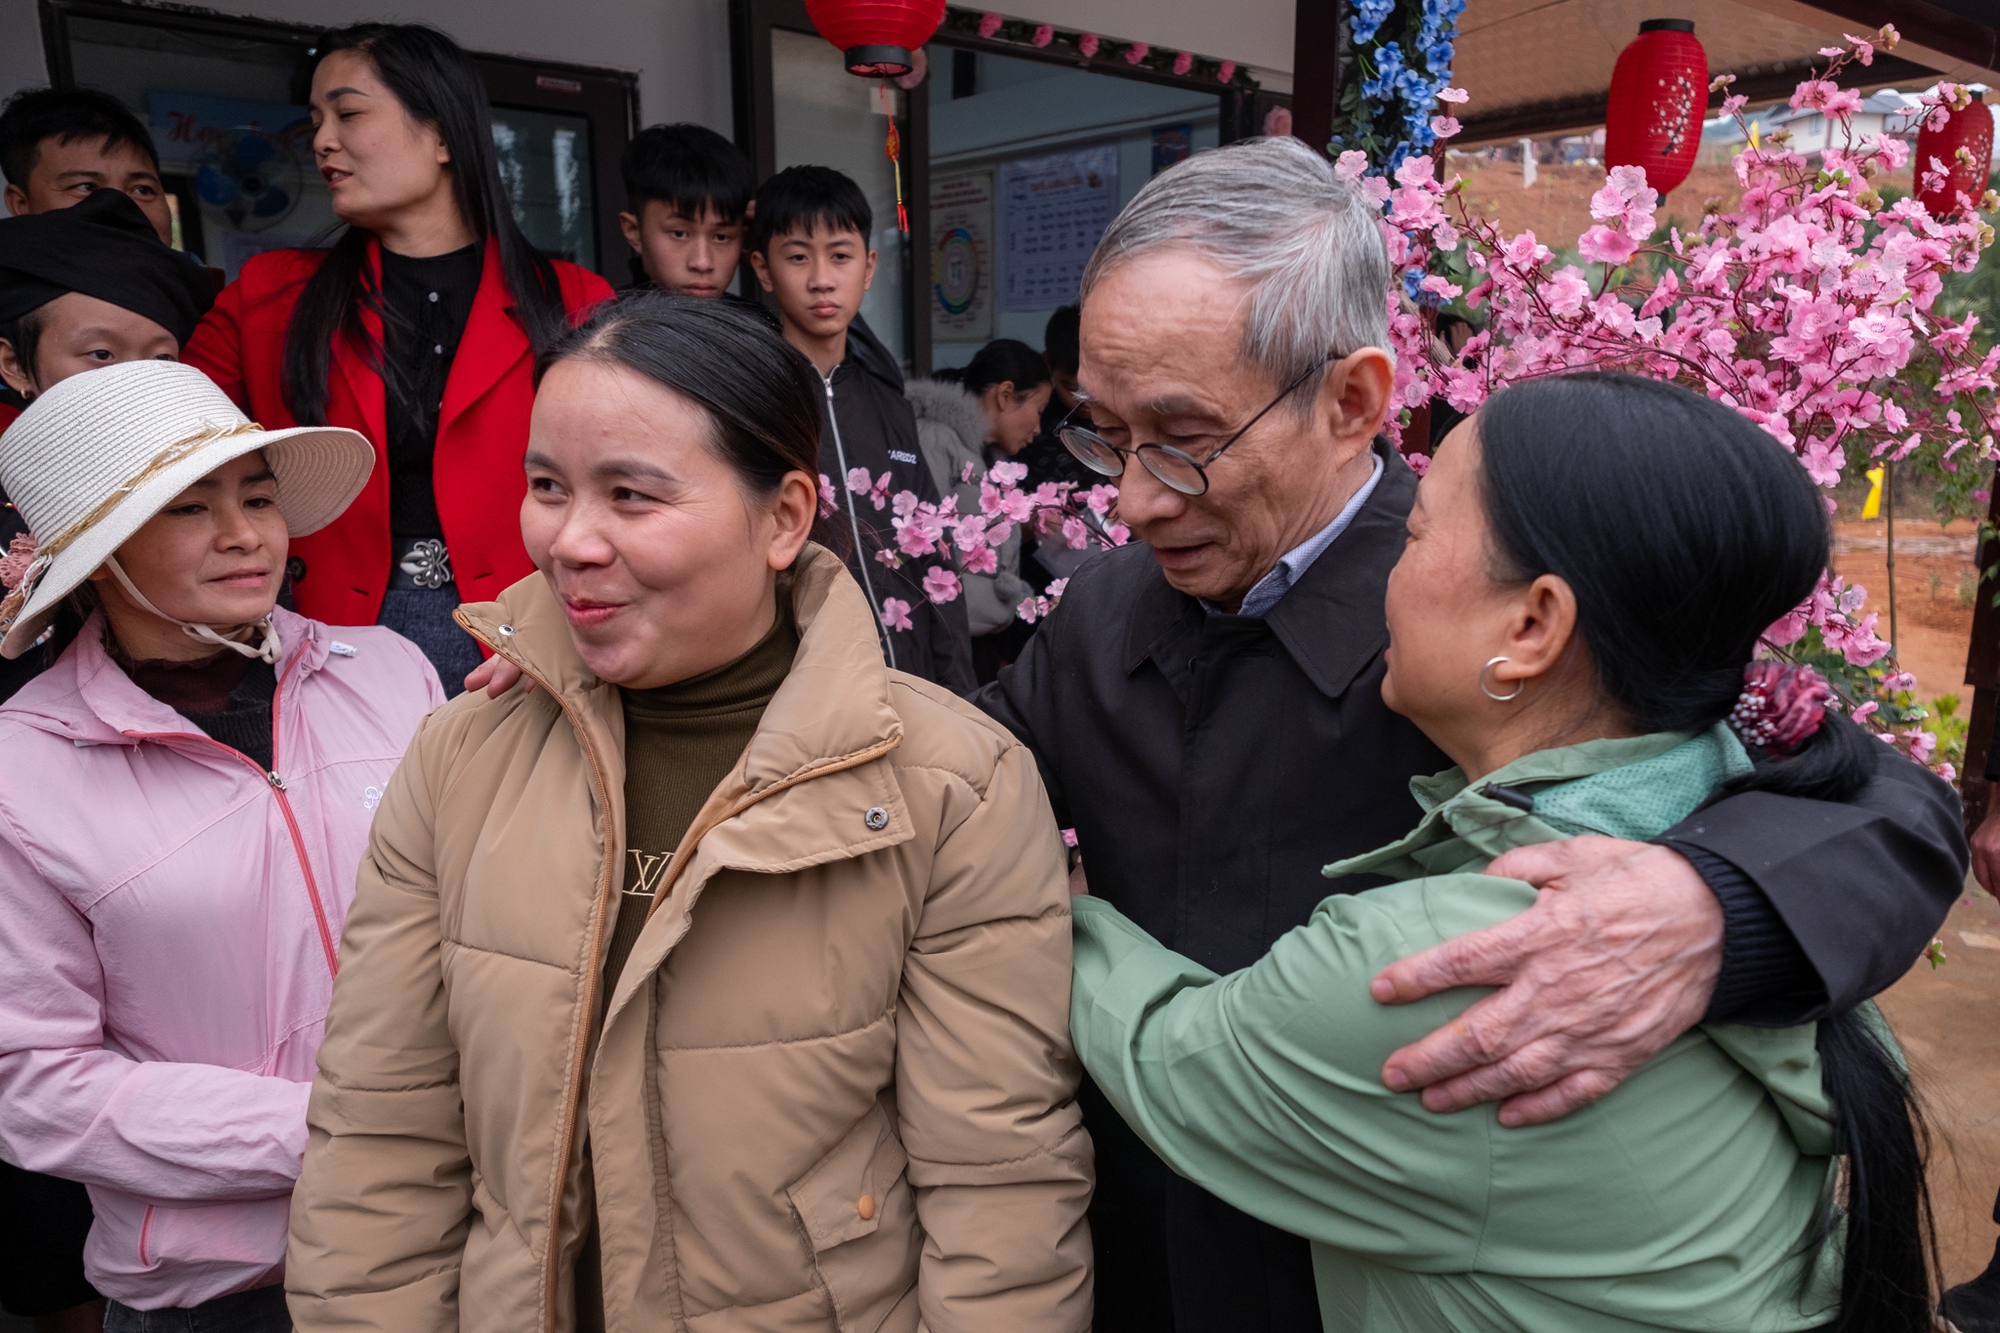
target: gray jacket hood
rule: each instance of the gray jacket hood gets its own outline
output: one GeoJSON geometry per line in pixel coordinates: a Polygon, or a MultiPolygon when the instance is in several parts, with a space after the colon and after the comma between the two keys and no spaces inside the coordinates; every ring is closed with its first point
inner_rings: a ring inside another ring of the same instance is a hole
{"type": "MultiPolygon", "coordinates": [[[[966,449],[978,455],[984,450],[986,427],[984,415],[976,398],[957,384],[922,378],[907,383],[905,394],[919,423],[931,422],[943,425],[955,433],[966,449]]],[[[958,482],[958,478],[937,478],[941,491],[950,491],[958,482]]]]}

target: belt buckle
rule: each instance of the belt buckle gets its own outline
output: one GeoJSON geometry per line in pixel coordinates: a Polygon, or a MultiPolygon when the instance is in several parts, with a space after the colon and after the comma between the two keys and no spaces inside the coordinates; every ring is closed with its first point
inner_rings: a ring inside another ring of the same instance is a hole
{"type": "Polygon", "coordinates": [[[413,542],[407,547],[397,567],[420,589],[435,590],[448,586],[454,581],[448,551],[443,541],[436,539],[422,539],[413,542]]]}

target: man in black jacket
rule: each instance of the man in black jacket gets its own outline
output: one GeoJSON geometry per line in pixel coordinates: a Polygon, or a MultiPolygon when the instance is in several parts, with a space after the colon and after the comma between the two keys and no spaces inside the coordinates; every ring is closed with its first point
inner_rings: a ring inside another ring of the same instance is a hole
{"type": "MultiPolygon", "coordinates": [[[[1329,892],[1370,888],[1372,876],[1326,882],[1319,867],[1400,837],[1419,817],[1407,780],[1449,765],[1415,726],[1383,705],[1385,580],[1400,554],[1417,479],[1379,440],[1393,376],[1384,303],[1390,272],[1374,209],[1316,153],[1292,139],[1258,139],[1199,156],[1154,179],[1110,227],[1084,277],[1080,385],[1096,438],[1076,437],[1119,480],[1119,515],[1143,542],[1089,560],[1019,660],[974,699],[1035,751],[1061,824],[1075,828],[1089,886],[1170,947],[1221,973],[1251,964],[1329,892]]],[[[1509,853],[1492,870],[1556,889],[1523,916],[1395,965],[1375,981],[1378,1000],[1400,1002],[1455,985],[1502,985],[1448,1029],[1388,1057],[1383,1078],[1441,1112],[1502,1098],[1502,1124],[1550,1119],[1605,1093],[1690,1026],[1704,1020],[1789,1025],[1849,1007],[1895,980],[1919,955],[1961,886],[1967,856],[1950,788],[1884,746],[1873,783],[1848,806],[1756,793],[1716,800],[1650,846],[1589,837],[1509,853]]],[[[1093,1209],[1099,1333],[1306,1333],[1321,1327],[1307,1246],[1173,1176],[1087,1084],[1082,1094],[1099,1166],[1093,1209]]]]}
{"type": "Polygon", "coordinates": [[[855,182],[828,167],[801,166],[780,171],[758,188],[751,228],[751,264],[763,288],[777,297],[784,337],[812,362],[824,385],[827,428],[821,438],[821,471],[833,487],[838,516],[852,538],[846,561],[872,606],[889,666],[919,675],[963,695],[975,686],[970,631],[962,597],[941,603],[931,600],[922,580],[933,569],[950,570],[949,559],[911,557],[899,552],[887,497],[905,490],[934,505],[941,495],[919,452],[914,416],[893,366],[884,369],[849,333],[873,274],[877,253],[867,245],[873,214],[855,182]],[[866,471],[873,485],[857,489],[848,480],[857,469],[866,471]]]}

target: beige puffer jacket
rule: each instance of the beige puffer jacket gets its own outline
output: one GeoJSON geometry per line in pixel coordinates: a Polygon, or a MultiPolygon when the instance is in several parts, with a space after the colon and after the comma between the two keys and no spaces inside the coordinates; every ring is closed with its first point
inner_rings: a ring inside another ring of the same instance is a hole
{"type": "Polygon", "coordinates": [[[1054,820],[1030,755],[1007,732],[943,690],[884,666],[862,594],[835,556],[808,546],[793,589],[802,647],[735,771],[715,790],[673,860],[593,1046],[601,952],[622,886],[622,714],[617,690],[594,679],[573,652],[560,606],[538,574],[459,616],[543,688],[462,696],[429,717],[387,790],[360,875],[309,1112],[311,1138],[294,1201],[287,1285],[300,1330],[571,1330],[574,1269],[593,1179],[609,1332],[1085,1330],[1091,1321],[1090,1145],[1073,1098],[1078,1072],[1067,1034],[1071,922],[1054,820]]]}

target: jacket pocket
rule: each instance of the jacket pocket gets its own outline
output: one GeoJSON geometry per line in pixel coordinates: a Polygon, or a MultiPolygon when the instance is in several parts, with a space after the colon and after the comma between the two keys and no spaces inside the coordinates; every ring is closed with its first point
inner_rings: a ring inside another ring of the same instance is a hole
{"type": "Polygon", "coordinates": [[[882,1102],[878,1101],[849,1133],[786,1191],[813,1249],[816,1272],[829,1294],[841,1333],[875,1333],[916,1280],[921,1238],[914,1207],[914,1197],[906,1177],[907,1153],[882,1102]]]}

